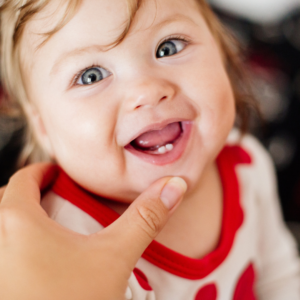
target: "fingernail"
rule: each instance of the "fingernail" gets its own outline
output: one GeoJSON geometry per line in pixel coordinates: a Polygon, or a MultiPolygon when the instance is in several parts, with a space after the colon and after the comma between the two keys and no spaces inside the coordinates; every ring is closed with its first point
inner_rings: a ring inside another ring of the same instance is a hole
{"type": "Polygon", "coordinates": [[[161,193],[160,198],[163,203],[166,207],[167,209],[171,210],[178,202],[186,191],[187,189],[187,185],[185,181],[181,178],[179,177],[172,177],[167,183],[164,187],[161,193]]]}

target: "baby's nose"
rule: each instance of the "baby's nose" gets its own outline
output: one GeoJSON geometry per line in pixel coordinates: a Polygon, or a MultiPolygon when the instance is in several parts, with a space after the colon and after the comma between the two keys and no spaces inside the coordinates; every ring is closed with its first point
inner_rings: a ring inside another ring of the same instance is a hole
{"type": "Polygon", "coordinates": [[[166,80],[157,78],[142,78],[138,80],[133,84],[129,87],[126,93],[125,100],[126,110],[132,111],[137,109],[155,107],[161,103],[165,101],[171,100],[174,96],[176,91],[176,87],[170,82],[166,80]]]}

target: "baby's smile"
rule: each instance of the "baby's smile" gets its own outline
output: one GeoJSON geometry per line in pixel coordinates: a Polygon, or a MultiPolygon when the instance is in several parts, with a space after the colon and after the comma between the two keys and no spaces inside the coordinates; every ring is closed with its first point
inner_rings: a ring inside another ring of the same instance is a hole
{"type": "Polygon", "coordinates": [[[192,121],[164,121],[164,122],[148,126],[142,130],[138,137],[132,140],[129,144],[125,146],[125,149],[129,151],[133,154],[147,162],[159,165],[163,165],[172,163],[179,159],[185,150],[189,139],[192,126],[192,121]]]}

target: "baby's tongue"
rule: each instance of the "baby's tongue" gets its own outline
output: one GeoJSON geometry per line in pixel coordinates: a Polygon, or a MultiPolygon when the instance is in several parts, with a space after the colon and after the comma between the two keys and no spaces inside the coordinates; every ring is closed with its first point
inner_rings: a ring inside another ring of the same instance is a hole
{"type": "Polygon", "coordinates": [[[160,130],[155,130],[147,132],[141,135],[135,139],[132,143],[135,147],[143,149],[154,150],[162,146],[172,142],[176,139],[178,138],[181,133],[181,127],[179,122],[175,122],[175,123],[168,124],[167,126],[160,130]]]}

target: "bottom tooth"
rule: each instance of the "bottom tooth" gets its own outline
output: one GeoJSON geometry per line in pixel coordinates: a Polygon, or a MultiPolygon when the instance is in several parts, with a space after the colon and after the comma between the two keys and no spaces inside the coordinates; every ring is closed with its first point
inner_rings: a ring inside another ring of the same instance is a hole
{"type": "Polygon", "coordinates": [[[173,144],[167,144],[165,147],[167,151],[169,151],[173,150],[173,144]]]}
{"type": "Polygon", "coordinates": [[[164,146],[160,146],[162,147],[158,148],[158,152],[161,154],[165,154],[167,152],[171,151],[173,148],[173,144],[168,144],[164,146]]]}
{"type": "Polygon", "coordinates": [[[159,148],[158,151],[161,155],[162,154],[166,153],[166,151],[167,151],[165,146],[163,146],[159,148]]]}

